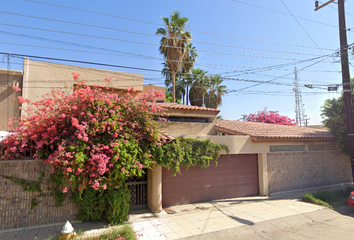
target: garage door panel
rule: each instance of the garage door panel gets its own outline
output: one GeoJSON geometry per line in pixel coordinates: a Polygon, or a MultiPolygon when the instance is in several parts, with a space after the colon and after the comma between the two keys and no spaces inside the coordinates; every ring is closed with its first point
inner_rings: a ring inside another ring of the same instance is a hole
{"type": "Polygon", "coordinates": [[[184,168],[181,168],[181,173],[173,177],[173,172],[163,168],[163,177],[162,194],[163,206],[167,206],[191,203],[214,200],[218,199],[258,195],[258,169],[257,154],[245,154],[243,155],[222,155],[218,160],[219,164],[217,168],[213,163],[206,169],[202,169],[199,167],[190,167],[188,171],[184,168]]]}

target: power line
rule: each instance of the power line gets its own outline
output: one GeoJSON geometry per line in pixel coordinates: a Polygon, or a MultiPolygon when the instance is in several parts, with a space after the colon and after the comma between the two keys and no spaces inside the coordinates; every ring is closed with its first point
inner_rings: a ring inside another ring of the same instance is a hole
{"type": "MultiPolygon", "coordinates": [[[[285,15],[291,16],[293,15],[284,12],[278,11],[273,9],[267,8],[252,4],[236,0],[231,0],[234,2],[235,2],[250,6],[257,8],[258,8],[269,11],[274,12],[285,15]]],[[[296,16],[296,18],[302,19],[304,20],[313,22],[324,25],[336,28],[338,29],[338,26],[333,25],[321,22],[314,20],[299,16],[296,16]]]]}
{"type": "MultiPolygon", "coordinates": [[[[334,7],[330,5],[327,5],[327,7],[334,9],[337,11],[337,8],[334,7]]],[[[354,17],[354,15],[347,12],[344,13],[350,16],[354,17]]],[[[319,1],[319,3],[323,4],[324,3],[319,1]]],[[[332,2],[336,4],[338,3],[336,2],[332,2]]]]}
{"type": "MultiPolygon", "coordinates": [[[[19,57],[21,58],[25,57],[41,59],[50,60],[60,61],[69,62],[79,63],[93,65],[106,66],[110,67],[123,68],[136,70],[140,70],[156,72],[160,72],[160,70],[149,69],[143,68],[134,67],[109,64],[94,62],[75,60],[56,58],[46,57],[40,56],[28,55],[13,53],[0,52],[0,54],[11,55],[9,56],[15,57],[19,57]]],[[[251,82],[256,82],[261,84],[268,83],[266,84],[279,85],[292,86],[292,85],[267,81],[251,80],[247,79],[231,78],[221,78],[223,79],[236,81],[251,82]]],[[[76,67],[74,66],[70,66],[71,68],[76,67]]]]}
{"type": "MultiPolygon", "coordinates": [[[[246,87],[235,90],[235,91],[239,91],[251,88],[257,86],[258,86],[265,83],[269,83],[273,81],[282,77],[288,76],[289,75],[293,73],[289,73],[282,76],[278,77],[277,77],[268,81],[267,81],[263,83],[258,83],[251,86],[246,87]]],[[[313,63],[299,70],[300,71],[307,68],[319,63],[320,62],[324,60],[322,59],[315,63],[313,63]]]]}
{"type": "Polygon", "coordinates": [[[70,7],[66,6],[49,3],[37,1],[31,0],[23,0],[25,1],[32,2],[40,4],[49,5],[57,7],[65,8],[80,11],[85,12],[92,13],[114,17],[128,20],[133,21],[154,25],[165,26],[162,24],[160,24],[146,21],[140,20],[135,19],[121,16],[105,13],[88,10],[83,9],[79,8],[70,7]]]}
{"type": "Polygon", "coordinates": [[[225,72],[221,74],[229,74],[243,72],[249,72],[249,74],[251,74],[255,72],[260,72],[274,69],[279,68],[286,66],[289,66],[298,64],[306,62],[310,62],[315,61],[322,58],[329,56],[331,55],[323,55],[325,56],[313,58],[305,60],[295,62],[291,63],[288,63],[276,65],[264,67],[262,68],[258,68],[257,70],[251,69],[244,70],[238,71],[225,72]]]}
{"type": "MultiPolygon", "coordinates": [[[[283,1],[284,0],[280,0],[285,7],[296,21],[300,26],[306,34],[311,40],[315,45],[321,52],[324,56],[324,53],[320,48],[318,45],[306,30],[298,20],[296,16],[295,18],[295,15],[294,15],[283,1]]],[[[338,70],[334,65],[332,62],[331,65],[337,70],[338,70]]],[[[329,61],[328,59],[327,57],[327,61],[329,61]]]]}
{"type": "MultiPolygon", "coordinates": [[[[57,40],[46,38],[35,36],[17,33],[10,32],[6,31],[0,31],[0,33],[11,35],[19,36],[29,38],[39,39],[41,40],[57,42],[62,43],[80,46],[97,48],[101,50],[107,50],[107,49],[99,47],[100,48],[88,45],[74,43],[65,41],[57,40]]],[[[273,59],[282,60],[297,61],[301,61],[301,59],[287,58],[275,57],[267,56],[263,56],[246,54],[242,54],[226,52],[213,51],[205,50],[198,50],[198,51],[216,54],[232,55],[236,56],[249,57],[260,58],[273,59]]],[[[133,43],[137,43],[160,46],[157,44],[151,44],[138,42],[133,43]]],[[[108,49],[108,51],[112,51],[112,49],[108,49]]],[[[120,52],[122,51],[117,51],[120,52]]]]}
{"type": "MultiPolygon", "coordinates": [[[[133,43],[149,45],[156,46],[161,46],[158,44],[148,43],[144,42],[140,42],[123,39],[105,37],[94,35],[83,34],[71,32],[54,30],[52,29],[47,29],[34,27],[19,25],[4,23],[0,23],[0,25],[4,25],[9,26],[21,28],[33,29],[36,30],[53,32],[67,34],[82,36],[87,37],[98,38],[102,39],[120,41],[133,43]]],[[[267,49],[254,48],[238,46],[229,45],[213,43],[202,42],[202,43],[207,44],[226,47],[244,49],[259,51],[263,51],[279,53],[294,54],[302,55],[315,56],[322,56],[317,54],[303,53],[295,52],[283,51],[267,49]]],[[[203,50],[197,49],[197,51],[205,51],[207,50],[203,50]]],[[[180,47],[172,47],[175,48],[182,48],[180,47]]]]}
{"type": "MultiPolygon", "coordinates": [[[[42,46],[26,44],[19,44],[15,43],[3,42],[0,41],[0,43],[4,44],[8,44],[21,46],[25,46],[42,48],[58,50],[70,51],[88,53],[97,54],[108,55],[125,57],[138,58],[140,58],[152,60],[157,60],[162,61],[165,59],[160,58],[156,58],[148,56],[145,57],[135,56],[124,55],[109,53],[96,52],[80,50],[71,49],[59,48],[42,46]]],[[[196,63],[196,65],[202,65],[209,66],[214,65],[223,66],[222,64],[218,64],[202,63],[196,63]]],[[[240,70],[236,72],[241,72],[248,71],[250,70],[240,70]]],[[[266,70],[274,70],[270,68],[269,68],[266,70]]],[[[297,62],[293,64],[299,64],[299,62],[297,62]]],[[[233,66],[236,67],[240,67],[238,66],[233,66]]],[[[242,74],[237,74],[240,75],[244,75],[242,74]]],[[[230,65],[226,65],[224,66],[228,66],[230,65]]],[[[255,71],[257,70],[252,70],[255,71]]]]}
{"type": "MultiPolygon", "coordinates": [[[[40,64],[37,64],[31,63],[32,66],[49,67],[51,66],[44,66],[40,64]]],[[[65,66],[60,66],[58,67],[67,68],[74,68],[77,66],[71,66],[67,65],[65,66]]],[[[227,78],[224,79],[227,81],[231,81],[236,80],[237,82],[237,79],[227,78]]],[[[251,73],[254,74],[263,76],[267,76],[276,77],[269,75],[261,74],[251,73]]],[[[164,83],[165,80],[162,76],[161,78],[157,80],[164,83]]],[[[260,81],[244,80],[242,81],[257,82],[262,82],[260,81]]],[[[21,64],[23,63],[18,63],[14,62],[13,64],[23,65],[21,64]]],[[[94,69],[91,71],[96,71],[99,69],[94,69]]],[[[279,77],[277,78],[282,78],[287,79],[284,77],[279,77]]],[[[143,74],[146,75],[150,75],[147,73],[143,74]]],[[[146,78],[143,79],[151,80],[146,78]]],[[[157,78],[153,79],[152,80],[156,80],[156,79],[157,78]]],[[[241,67],[245,67],[247,66],[243,66],[241,67]]],[[[251,68],[253,67],[249,67],[247,68],[251,68]]],[[[283,70],[287,70],[289,69],[285,69],[283,70]]],[[[103,70],[101,71],[105,71],[107,70],[103,70]]],[[[159,71],[157,70],[156,70],[157,72],[159,71]]],[[[28,45],[31,46],[33,45],[28,45]]],[[[305,71],[307,70],[302,70],[305,71]]],[[[241,75],[243,74],[238,74],[241,75]]],[[[1,41],[0,43],[2,43],[1,41]]],[[[20,45],[22,45],[21,43],[20,45]]],[[[86,52],[85,50],[84,52],[86,52]]],[[[128,57],[130,57],[129,55],[128,57]]]]}
{"type": "MultiPolygon", "coordinates": [[[[119,18],[128,20],[133,21],[144,23],[161,26],[166,26],[163,24],[156,23],[135,19],[121,16],[117,15],[110,14],[94,11],[77,8],[71,7],[55,4],[31,0],[23,0],[26,1],[41,4],[54,6],[57,7],[70,9],[78,11],[86,12],[91,13],[102,15],[119,18]]],[[[196,30],[194,29],[189,29],[192,31],[211,35],[238,39],[243,40],[253,41],[266,43],[283,45],[296,47],[309,48],[316,49],[313,47],[305,46],[292,44],[282,43],[255,39],[245,38],[233,36],[225,35],[203,31],[196,30]]],[[[110,30],[114,30],[119,31],[120,29],[113,28],[109,28],[110,30]]],[[[325,48],[322,50],[326,50],[333,51],[333,49],[329,49],[325,48]]],[[[95,26],[96,27],[102,28],[106,28],[107,27],[95,26]]],[[[10,14],[16,14],[14,13],[4,12],[10,14]]],[[[73,24],[81,24],[79,23],[74,23],[73,21],[73,24]]],[[[132,33],[136,33],[138,32],[134,32],[130,31],[132,33]]],[[[196,43],[198,41],[192,40],[196,43]]],[[[28,15],[27,15],[25,16],[32,17],[28,15]]],[[[95,25],[91,25],[92,27],[95,25]]],[[[203,43],[205,42],[201,42],[199,43],[203,43]]],[[[146,35],[145,32],[144,35],[146,35]]],[[[123,30],[126,31],[128,30],[123,30]]],[[[147,34],[150,35],[152,34],[147,34]]]]}
{"type": "Polygon", "coordinates": [[[9,54],[14,57],[25,57],[41,59],[52,60],[68,62],[72,62],[79,63],[94,65],[106,66],[110,67],[123,68],[129,69],[140,70],[149,71],[160,72],[160,70],[158,70],[143,68],[134,67],[124,66],[111,64],[92,62],[88,61],[74,60],[65,59],[57,58],[45,57],[32,55],[28,55],[12,53],[0,52],[0,54],[9,54]]]}

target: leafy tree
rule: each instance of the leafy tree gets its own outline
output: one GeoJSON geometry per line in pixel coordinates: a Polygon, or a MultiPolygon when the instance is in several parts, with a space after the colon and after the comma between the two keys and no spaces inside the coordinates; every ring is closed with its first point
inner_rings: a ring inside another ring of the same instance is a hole
{"type": "Polygon", "coordinates": [[[182,62],[185,58],[187,54],[187,47],[191,38],[191,33],[186,30],[188,18],[184,17],[181,17],[179,11],[172,11],[170,19],[165,17],[162,17],[166,28],[159,28],[155,33],[163,36],[160,42],[159,50],[166,60],[168,67],[170,71],[172,83],[172,97],[174,103],[176,95],[175,87],[176,87],[175,81],[176,77],[176,73],[180,72],[182,62]]]}
{"type": "Polygon", "coordinates": [[[324,126],[328,128],[335,139],[338,147],[344,154],[349,155],[349,149],[348,144],[346,127],[345,123],[344,106],[343,97],[338,97],[340,98],[327,99],[321,109],[321,115],[323,119],[324,126]]]}
{"type": "Polygon", "coordinates": [[[205,107],[217,109],[217,107],[221,106],[222,102],[222,96],[223,96],[228,92],[226,91],[227,87],[225,85],[221,85],[223,81],[220,75],[214,75],[206,78],[207,80],[207,91],[204,97],[204,103],[205,107]]]}
{"type": "Polygon", "coordinates": [[[259,111],[255,114],[243,115],[243,121],[254,122],[268,123],[272,124],[285,125],[290,125],[295,126],[294,119],[290,119],[289,117],[280,115],[278,112],[279,111],[275,111],[261,110],[263,111],[259,111]]]}
{"type": "MultiPolygon", "coordinates": [[[[340,98],[327,99],[321,109],[321,115],[323,119],[324,126],[327,127],[336,140],[337,146],[343,154],[349,155],[349,150],[345,120],[344,107],[343,96],[339,97],[340,98]]],[[[354,77],[351,80],[351,90],[353,95],[353,89],[354,77]]],[[[353,106],[353,112],[354,110],[354,104],[353,106]]]]}
{"type": "MultiPolygon", "coordinates": [[[[167,88],[169,89],[166,89],[166,102],[171,103],[172,103],[172,97],[171,88],[167,88]]],[[[176,99],[176,103],[180,103],[179,104],[181,103],[180,100],[180,99],[176,99]]]]}

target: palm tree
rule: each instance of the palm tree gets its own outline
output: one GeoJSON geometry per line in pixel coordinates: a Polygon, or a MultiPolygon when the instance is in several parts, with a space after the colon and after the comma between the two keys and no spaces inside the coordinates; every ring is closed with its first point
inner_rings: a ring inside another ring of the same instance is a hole
{"type": "Polygon", "coordinates": [[[196,53],[196,49],[191,43],[187,45],[187,53],[184,58],[182,64],[182,77],[184,81],[186,89],[186,105],[188,105],[189,93],[189,87],[190,87],[192,83],[192,79],[190,75],[188,73],[190,72],[194,65],[198,56],[197,51],[196,53]]]}
{"type": "MultiPolygon", "coordinates": [[[[183,99],[183,103],[184,105],[185,89],[185,84],[181,77],[181,73],[179,72],[177,73],[176,74],[176,85],[175,100],[179,102],[183,99]]],[[[172,95],[172,78],[171,73],[168,67],[166,62],[163,63],[164,68],[163,68],[161,73],[165,78],[165,85],[167,89],[167,92],[172,95]]]]}
{"type": "Polygon", "coordinates": [[[222,102],[222,95],[223,97],[227,93],[226,89],[228,88],[224,85],[220,85],[223,81],[220,75],[212,75],[214,76],[209,76],[207,84],[207,92],[204,96],[204,103],[205,107],[217,109],[217,107],[221,106],[222,102]]]}
{"type": "Polygon", "coordinates": [[[189,96],[190,104],[194,106],[203,106],[203,103],[204,95],[206,91],[206,84],[207,76],[205,76],[207,72],[199,68],[197,69],[192,69],[191,75],[192,85],[190,89],[189,96]]]}
{"type": "Polygon", "coordinates": [[[186,31],[186,25],[188,18],[184,17],[180,17],[179,11],[171,11],[171,18],[162,17],[165,24],[165,28],[159,28],[156,33],[163,36],[160,42],[159,50],[166,60],[169,69],[171,73],[172,87],[172,99],[175,103],[175,85],[176,73],[181,71],[181,64],[186,54],[187,50],[187,46],[191,37],[190,32],[186,31]]]}

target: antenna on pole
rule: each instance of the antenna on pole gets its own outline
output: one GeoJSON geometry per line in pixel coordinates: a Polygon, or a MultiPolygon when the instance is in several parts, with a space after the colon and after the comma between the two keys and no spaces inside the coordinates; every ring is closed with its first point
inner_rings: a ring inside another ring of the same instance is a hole
{"type": "Polygon", "coordinates": [[[295,93],[295,113],[296,117],[295,118],[297,127],[298,126],[302,126],[303,123],[306,127],[307,125],[307,121],[304,108],[304,104],[302,104],[302,97],[301,92],[299,89],[298,76],[297,72],[297,68],[295,66],[294,70],[295,78],[294,85],[295,83],[295,88],[293,88],[293,90],[295,93]],[[305,122],[306,120],[306,124],[305,122]]]}

